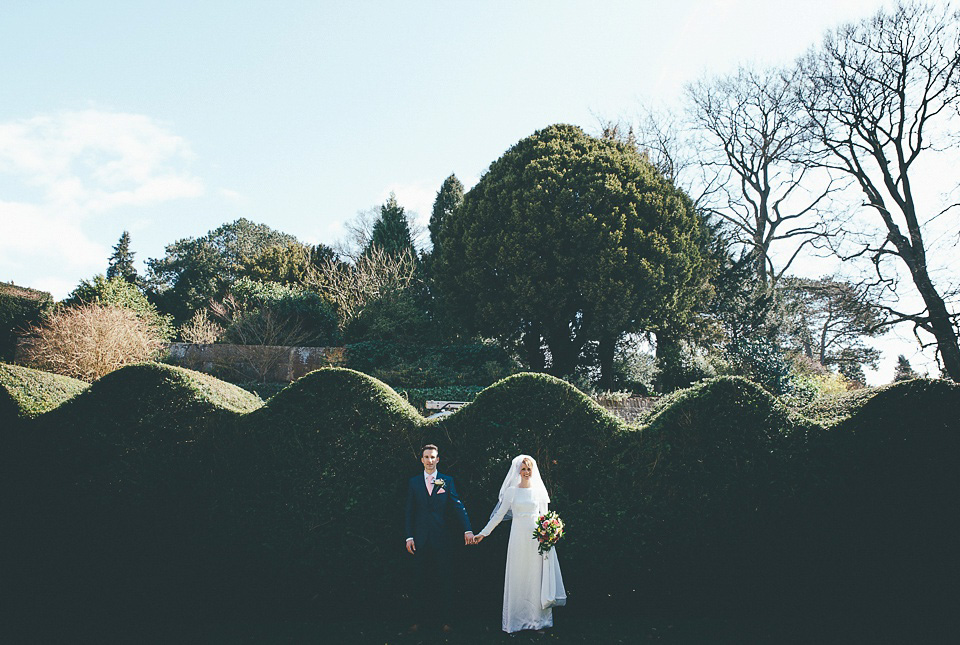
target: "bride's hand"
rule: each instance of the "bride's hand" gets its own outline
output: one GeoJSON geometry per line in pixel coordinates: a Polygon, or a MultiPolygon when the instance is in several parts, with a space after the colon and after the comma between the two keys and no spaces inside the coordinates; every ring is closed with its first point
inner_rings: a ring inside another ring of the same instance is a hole
{"type": "Polygon", "coordinates": [[[474,536],[474,544],[478,544],[483,540],[484,536],[479,534],[474,536]]]}

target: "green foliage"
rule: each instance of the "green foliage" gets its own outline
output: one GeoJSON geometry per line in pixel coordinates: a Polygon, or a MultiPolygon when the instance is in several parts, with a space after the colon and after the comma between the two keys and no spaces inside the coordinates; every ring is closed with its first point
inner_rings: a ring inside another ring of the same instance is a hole
{"type": "Polygon", "coordinates": [[[238,277],[246,277],[256,281],[277,283],[292,287],[297,287],[315,280],[318,269],[324,262],[337,260],[337,253],[331,248],[323,244],[312,246],[293,241],[280,245],[274,245],[255,250],[251,255],[244,255],[239,260],[238,277]]]}
{"type": "Polygon", "coordinates": [[[516,365],[500,347],[490,344],[462,344],[438,346],[384,341],[365,341],[346,345],[346,366],[378,378],[396,387],[415,388],[461,385],[487,385],[516,371],[516,365]]]}
{"type": "Polygon", "coordinates": [[[656,362],[656,376],[657,390],[662,393],[668,393],[691,385],[704,379],[717,376],[717,370],[710,362],[706,356],[701,353],[691,344],[684,341],[676,341],[666,337],[658,339],[656,362]]]}
{"type": "Polygon", "coordinates": [[[464,203],[464,187],[455,174],[451,174],[444,181],[435,199],[428,227],[433,248],[432,257],[435,261],[441,253],[442,244],[440,235],[444,220],[464,203]]]}
{"type": "MultiPolygon", "coordinates": [[[[948,608],[957,594],[944,595],[959,564],[950,512],[960,501],[960,475],[952,462],[960,446],[960,387],[948,382],[916,380],[817,402],[796,416],[762,388],[742,378],[716,378],[664,398],[642,427],[625,425],[564,381],[540,374],[515,374],[480,392],[472,403],[451,416],[429,423],[385,384],[349,369],[316,370],[275,395],[266,405],[243,391],[186,370],[145,364],[116,371],[30,424],[23,436],[37,442],[3,458],[25,464],[3,489],[7,520],[17,527],[16,559],[32,565],[14,567],[3,583],[17,586],[29,579],[39,599],[54,594],[74,608],[79,601],[103,602],[102,612],[148,607],[159,615],[184,598],[192,610],[218,605],[258,609],[274,615],[341,614],[359,606],[398,602],[404,589],[402,542],[403,483],[420,470],[416,448],[426,441],[441,445],[441,471],[454,475],[476,530],[485,522],[510,459],[521,451],[535,456],[568,534],[561,544],[565,581],[587,603],[622,596],[633,606],[691,612],[743,608],[845,616],[852,599],[873,610],[895,608],[910,599],[948,608]]],[[[502,528],[466,558],[467,576],[476,595],[497,605],[504,548],[508,532],[502,528]]]]}
{"type": "Polygon", "coordinates": [[[128,231],[124,231],[121,236],[111,255],[106,273],[107,280],[117,277],[121,278],[131,284],[135,285],[139,285],[140,279],[133,262],[135,253],[130,250],[130,243],[131,239],[128,231]]]}
{"type": "Polygon", "coordinates": [[[782,351],[776,343],[762,338],[740,338],[726,345],[724,349],[727,359],[734,374],[744,376],[765,388],[773,394],[778,395],[788,391],[790,384],[789,376],[790,372],[790,367],[782,351]]]}
{"type": "Polygon", "coordinates": [[[816,360],[825,367],[835,366],[844,368],[846,373],[852,373],[866,366],[875,368],[880,355],[879,351],[864,345],[864,339],[880,336],[888,329],[880,324],[885,320],[881,311],[865,292],[850,283],[829,278],[809,279],[790,277],[783,280],[778,287],[787,303],[788,321],[788,336],[794,348],[816,360]]]}
{"type": "Polygon", "coordinates": [[[32,419],[58,406],[87,388],[88,384],[82,381],[68,377],[19,366],[0,363],[0,426],[5,426],[21,419],[32,419]]]}
{"type": "Polygon", "coordinates": [[[403,207],[398,204],[395,194],[391,192],[386,203],[381,206],[379,218],[374,222],[369,244],[364,253],[368,253],[372,247],[378,247],[392,257],[396,257],[406,254],[416,255],[414,248],[407,215],[403,207]]]}
{"type": "Polygon", "coordinates": [[[78,285],[61,304],[65,306],[72,306],[80,304],[95,304],[105,306],[115,306],[131,310],[142,320],[157,331],[159,336],[165,340],[170,340],[175,334],[172,316],[160,314],[157,309],[137,287],[120,275],[108,278],[99,273],[91,281],[83,280],[78,285]]]}
{"type": "Polygon", "coordinates": [[[413,288],[397,288],[388,290],[377,298],[367,303],[348,324],[344,333],[345,339],[348,343],[367,341],[381,341],[422,344],[430,342],[436,338],[434,327],[423,303],[417,301],[413,288]]]}
{"type": "Polygon", "coordinates": [[[207,305],[211,299],[220,299],[237,278],[243,259],[253,257],[270,246],[283,246],[297,242],[294,237],[242,218],[231,223],[225,224],[199,238],[185,238],[166,246],[164,258],[147,260],[151,296],[157,303],[162,312],[172,314],[179,324],[191,317],[195,311],[207,305]]]}
{"type": "Polygon", "coordinates": [[[463,206],[444,218],[439,237],[444,251],[435,272],[442,290],[445,310],[468,331],[508,341],[527,334],[535,340],[527,345],[539,351],[541,337],[549,347],[555,375],[573,373],[584,344],[591,340],[607,344],[611,363],[614,344],[625,332],[684,327],[704,292],[704,260],[700,251],[701,223],[687,195],[665,180],[636,148],[588,136],[576,126],[553,125],[522,140],[507,151],[466,195],[463,206]]]}
{"type": "Polygon", "coordinates": [[[317,595],[325,604],[366,595],[372,602],[398,589],[398,529],[403,523],[403,504],[397,502],[402,478],[383,474],[402,474],[415,459],[422,417],[386,385],[352,370],[329,368],[312,372],[271,398],[267,405],[244,419],[240,441],[235,447],[232,476],[228,482],[223,508],[217,519],[223,547],[242,555],[245,571],[255,570],[263,590],[245,590],[284,603],[291,593],[317,595]]]}
{"type": "Polygon", "coordinates": [[[5,283],[0,283],[0,360],[11,361],[14,357],[19,333],[34,325],[39,324],[45,316],[53,308],[53,299],[49,293],[5,283]]]}
{"type": "Polygon", "coordinates": [[[258,341],[263,344],[294,344],[308,346],[323,346],[334,345],[339,342],[338,319],[333,307],[330,303],[314,292],[277,283],[255,281],[245,277],[237,280],[229,289],[235,305],[233,318],[224,335],[224,341],[242,344],[254,344],[258,341]],[[267,338],[253,339],[248,331],[252,328],[264,328],[266,325],[258,325],[256,320],[268,315],[288,330],[295,330],[296,342],[282,340],[279,335],[273,340],[267,338]]]}

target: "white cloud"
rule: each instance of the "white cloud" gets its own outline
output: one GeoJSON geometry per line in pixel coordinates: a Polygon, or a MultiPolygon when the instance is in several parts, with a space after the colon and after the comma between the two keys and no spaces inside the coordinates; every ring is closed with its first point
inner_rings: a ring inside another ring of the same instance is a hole
{"type": "Polygon", "coordinates": [[[0,200],[0,279],[10,279],[58,289],[54,295],[62,298],[64,286],[78,281],[64,276],[86,275],[102,270],[110,248],[91,239],[83,226],[94,219],[132,207],[141,207],[177,199],[198,197],[204,193],[203,183],[187,169],[193,156],[186,141],[147,116],[90,109],[0,123],[0,174],[9,186],[19,187],[28,198],[0,200]]]}
{"type": "Polygon", "coordinates": [[[237,191],[231,189],[225,188],[221,188],[219,191],[220,195],[229,201],[235,203],[244,203],[248,200],[243,194],[237,191]]]}

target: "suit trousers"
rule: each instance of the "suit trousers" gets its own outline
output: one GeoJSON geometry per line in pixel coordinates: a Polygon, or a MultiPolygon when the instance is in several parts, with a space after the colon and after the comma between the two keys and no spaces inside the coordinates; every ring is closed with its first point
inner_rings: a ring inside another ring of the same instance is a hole
{"type": "Polygon", "coordinates": [[[429,545],[418,549],[413,556],[414,566],[414,587],[411,591],[415,621],[419,623],[430,623],[447,624],[450,619],[453,591],[453,560],[450,548],[437,548],[429,545]]]}

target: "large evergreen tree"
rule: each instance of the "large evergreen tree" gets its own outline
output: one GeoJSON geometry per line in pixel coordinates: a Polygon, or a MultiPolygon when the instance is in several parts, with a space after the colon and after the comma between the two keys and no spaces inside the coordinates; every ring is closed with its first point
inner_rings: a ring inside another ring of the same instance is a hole
{"type": "Polygon", "coordinates": [[[108,267],[106,271],[106,278],[109,279],[116,277],[120,277],[133,285],[139,284],[139,276],[133,264],[134,254],[130,249],[131,236],[127,230],[123,232],[118,242],[113,248],[113,253],[109,259],[108,267]]]}
{"type": "Polygon", "coordinates": [[[381,206],[379,218],[374,224],[369,244],[366,251],[375,246],[381,249],[391,256],[396,257],[406,253],[415,254],[409,223],[404,208],[398,204],[395,194],[391,192],[386,203],[381,206]]]}
{"type": "Polygon", "coordinates": [[[543,366],[542,344],[548,346],[553,374],[572,374],[587,343],[596,341],[601,365],[601,386],[609,385],[616,342],[629,332],[655,332],[686,325],[703,293],[705,261],[701,251],[702,223],[688,197],[667,180],[632,146],[588,136],[576,126],[552,125],[512,146],[466,195],[463,206],[447,215],[440,232],[443,253],[436,269],[448,312],[468,331],[507,341],[522,340],[528,364],[535,369],[543,366]]]}

